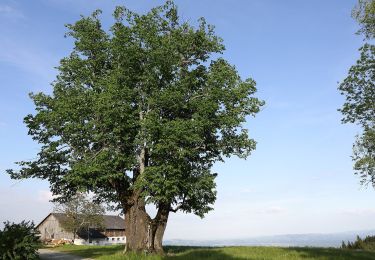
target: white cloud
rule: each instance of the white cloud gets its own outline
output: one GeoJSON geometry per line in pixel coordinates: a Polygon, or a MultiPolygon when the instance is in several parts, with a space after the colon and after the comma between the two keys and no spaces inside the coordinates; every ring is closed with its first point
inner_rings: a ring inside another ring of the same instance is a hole
{"type": "Polygon", "coordinates": [[[48,202],[54,198],[54,197],[56,197],[51,194],[53,193],[47,190],[39,190],[38,193],[38,201],[41,202],[48,202]]]}
{"type": "Polygon", "coordinates": [[[244,194],[250,193],[254,193],[255,191],[255,189],[251,188],[245,188],[241,190],[240,193],[246,193],[244,194]]]}
{"type": "Polygon", "coordinates": [[[51,82],[55,75],[55,72],[53,68],[57,65],[58,61],[57,59],[48,53],[42,53],[38,50],[32,49],[31,50],[29,46],[15,43],[18,42],[13,39],[4,39],[4,37],[0,43],[0,62],[8,63],[12,65],[20,68],[33,74],[38,77],[42,77],[46,82],[51,82]]]}
{"type": "Polygon", "coordinates": [[[278,206],[274,206],[267,208],[262,211],[262,213],[269,214],[277,214],[282,213],[286,211],[286,209],[278,206]]]}
{"type": "Polygon", "coordinates": [[[375,214],[375,209],[373,208],[363,208],[359,209],[346,209],[341,212],[346,215],[357,216],[374,216],[375,214]]]}
{"type": "Polygon", "coordinates": [[[9,13],[14,11],[15,10],[11,7],[7,5],[0,5],[0,13],[9,13]]]}
{"type": "Polygon", "coordinates": [[[7,221],[18,223],[23,220],[31,220],[37,223],[47,215],[51,210],[53,206],[52,204],[48,202],[49,196],[50,196],[46,190],[41,190],[37,191],[29,187],[33,185],[29,182],[17,182],[16,185],[12,185],[0,183],[0,223],[7,221]]]}
{"type": "Polygon", "coordinates": [[[18,9],[15,8],[9,5],[3,4],[1,5],[0,6],[0,17],[11,18],[17,18],[15,19],[21,18],[25,18],[24,14],[18,9]]]}

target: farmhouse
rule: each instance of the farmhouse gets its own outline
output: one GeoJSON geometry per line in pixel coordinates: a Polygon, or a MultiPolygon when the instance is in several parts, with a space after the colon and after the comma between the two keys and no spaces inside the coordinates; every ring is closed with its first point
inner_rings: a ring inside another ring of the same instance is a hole
{"type": "Polygon", "coordinates": [[[96,244],[100,245],[113,244],[123,244],[126,242],[125,231],[124,219],[119,216],[113,215],[104,215],[104,230],[99,230],[91,227],[88,231],[77,234],[75,240],[72,232],[66,232],[62,227],[61,223],[66,219],[66,215],[62,213],[50,213],[47,217],[42,220],[36,227],[40,233],[40,239],[43,241],[54,239],[74,240],[74,244],[96,244]]]}

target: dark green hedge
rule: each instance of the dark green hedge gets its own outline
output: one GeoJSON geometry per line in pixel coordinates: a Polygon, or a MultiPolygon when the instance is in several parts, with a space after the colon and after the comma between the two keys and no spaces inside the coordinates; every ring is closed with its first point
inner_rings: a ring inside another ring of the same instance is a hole
{"type": "Polygon", "coordinates": [[[37,251],[40,245],[37,232],[33,223],[31,222],[22,221],[21,223],[17,224],[8,222],[4,222],[4,229],[0,231],[0,259],[5,260],[28,260],[39,259],[37,251]]]}

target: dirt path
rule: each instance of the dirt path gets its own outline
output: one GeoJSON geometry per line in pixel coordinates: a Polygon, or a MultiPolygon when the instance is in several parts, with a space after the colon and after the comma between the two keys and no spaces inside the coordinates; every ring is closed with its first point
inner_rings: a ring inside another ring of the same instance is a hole
{"type": "Polygon", "coordinates": [[[45,260],[86,260],[93,260],[89,258],[85,258],[61,252],[49,250],[50,249],[39,249],[39,251],[40,259],[45,260]]]}

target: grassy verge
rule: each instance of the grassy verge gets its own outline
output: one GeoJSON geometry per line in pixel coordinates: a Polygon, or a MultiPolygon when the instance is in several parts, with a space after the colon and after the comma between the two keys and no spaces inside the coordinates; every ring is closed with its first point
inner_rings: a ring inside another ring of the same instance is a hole
{"type": "Polygon", "coordinates": [[[89,258],[105,260],[113,259],[114,260],[126,259],[133,260],[165,260],[171,259],[182,260],[193,260],[208,259],[212,260],[217,259],[230,260],[253,259],[253,260],[278,259],[288,260],[291,259],[312,259],[327,260],[338,259],[342,260],[361,259],[375,259],[375,252],[347,250],[330,248],[306,248],[308,247],[294,248],[266,247],[214,247],[210,248],[204,247],[192,247],[170,246],[165,247],[166,256],[144,255],[122,255],[123,246],[81,246],[68,245],[52,249],[54,250],[68,252],[72,254],[89,258]]]}

